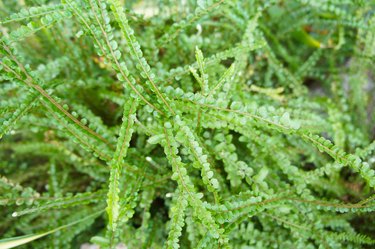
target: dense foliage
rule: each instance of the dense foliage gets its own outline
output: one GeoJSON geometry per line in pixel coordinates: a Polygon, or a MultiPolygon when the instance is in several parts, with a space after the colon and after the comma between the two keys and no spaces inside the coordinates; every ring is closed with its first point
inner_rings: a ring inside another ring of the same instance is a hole
{"type": "Polygon", "coordinates": [[[0,206],[0,249],[19,245],[23,248],[79,248],[81,244],[89,242],[109,249],[121,243],[131,248],[373,248],[375,241],[375,171],[375,92],[374,75],[375,37],[375,4],[373,0],[170,0],[148,1],[96,0],[0,0],[0,206]]]}

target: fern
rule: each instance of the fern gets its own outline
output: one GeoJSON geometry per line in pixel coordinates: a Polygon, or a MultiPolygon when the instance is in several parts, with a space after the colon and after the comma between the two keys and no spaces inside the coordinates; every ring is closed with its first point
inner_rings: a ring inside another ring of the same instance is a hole
{"type": "Polygon", "coordinates": [[[0,22],[2,24],[6,24],[12,22],[17,22],[22,21],[26,19],[30,19],[42,16],[45,16],[49,14],[63,10],[63,6],[58,4],[56,5],[49,5],[41,6],[31,7],[27,9],[22,9],[20,12],[12,14],[8,17],[4,19],[0,22]]]}
{"type": "Polygon", "coordinates": [[[205,209],[201,200],[202,196],[202,193],[196,193],[196,192],[185,167],[177,153],[178,152],[177,143],[173,136],[171,129],[171,123],[167,122],[164,126],[165,141],[164,142],[165,153],[173,168],[173,174],[171,178],[177,181],[179,185],[183,189],[187,192],[187,196],[189,204],[195,209],[195,214],[198,219],[205,225],[210,232],[214,238],[219,238],[220,234],[224,231],[218,227],[211,215],[210,212],[205,209]]]}
{"type": "Polygon", "coordinates": [[[88,193],[90,192],[74,195],[76,196],[61,198],[53,198],[53,200],[44,202],[40,201],[40,203],[38,203],[38,206],[18,211],[16,211],[11,215],[14,217],[20,216],[36,212],[42,212],[49,209],[56,208],[67,208],[78,205],[84,205],[91,202],[96,202],[103,197],[103,191],[99,191],[95,193],[88,193]]]}
{"type": "Polygon", "coordinates": [[[109,218],[109,226],[112,231],[115,231],[117,226],[117,221],[119,217],[120,210],[119,195],[119,179],[121,176],[123,159],[126,157],[129,144],[133,131],[134,117],[136,110],[137,104],[137,100],[130,99],[129,103],[124,106],[123,122],[120,129],[120,133],[117,144],[115,152],[113,158],[109,164],[111,168],[107,201],[107,211],[109,218]]]}
{"type": "Polygon", "coordinates": [[[226,1],[224,0],[216,0],[214,1],[200,1],[197,3],[198,5],[194,12],[194,16],[193,14],[189,14],[186,19],[174,24],[170,28],[159,40],[159,45],[161,46],[166,43],[170,42],[177,37],[180,32],[185,29],[190,25],[194,23],[194,22],[210,12],[211,11],[218,7],[226,1]]]}
{"type": "Polygon", "coordinates": [[[169,248],[179,248],[179,237],[181,236],[182,232],[182,228],[184,225],[184,216],[187,204],[187,199],[184,192],[181,193],[177,190],[174,195],[175,195],[175,202],[173,207],[171,207],[171,227],[168,235],[168,239],[166,243],[168,249],[169,248]]]}
{"type": "Polygon", "coordinates": [[[270,0],[125,1],[115,0],[44,0],[40,1],[0,1],[0,163],[1,247],[46,248],[76,248],[85,243],[95,244],[101,248],[300,248],[367,248],[373,246],[375,200],[374,141],[375,99],[373,78],[375,23],[372,1],[346,0],[315,1],[297,0],[290,1],[270,0]]]}
{"type": "Polygon", "coordinates": [[[160,99],[159,103],[165,105],[166,110],[174,114],[173,110],[169,105],[167,101],[160,92],[155,84],[154,79],[155,78],[154,74],[150,74],[151,70],[149,65],[144,57],[142,56],[143,54],[139,44],[136,40],[134,34],[133,36],[134,31],[129,27],[127,23],[127,19],[123,12],[121,5],[119,1],[113,0],[111,2],[111,6],[114,13],[116,19],[126,39],[128,46],[130,49],[132,57],[137,61],[136,67],[141,71],[141,77],[145,78],[146,82],[152,90],[158,97],[160,99]]]}

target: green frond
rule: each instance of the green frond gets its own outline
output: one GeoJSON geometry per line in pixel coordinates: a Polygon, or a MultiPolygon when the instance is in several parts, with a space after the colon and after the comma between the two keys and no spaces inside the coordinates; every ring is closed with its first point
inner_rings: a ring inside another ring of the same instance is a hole
{"type": "Polygon", "coordinates": [[[57,11],[52,14],[47,14],[42,17],[41,16],[40,22],[30,22],[26,25],[22,25],[18,28],[10,33],[8,38],[10,43],[22,41],[22,40],[35,34],[35,33],[44,29],[50,28],[55,25],[55,24],[64,20],[71,17],[72,16],[70,12],[68,11],[57,11]]]}
{"type": "Polygon", "coordinates": [[[201,198],[204,196],[200,193],[197,193],[193,184],[190,178],[187,173],[184,163],[182,163],[181,159],[178,155],[178,146],[177,142],[174,137],[172,131],[172,124],[168,122],[164,124],[165,140],[162,142],[165,150],[164,150],[169,161],[173,168],[173,174],[171,178],[176,181],[182,190],[187,193],[189,205],[194,208],[194,216],[196,216],[208,230],[212,237],[219,239],[222,244],[226,242],[222,235],[224,231],[218,225],[213,218],[210,212],[204,207],[201,198]]]}
{"type": "Polygon", "coordinates": [[[57,198],[51,198],[52,200],[43,201],[39,201],[37,206],[13,212],[11,216],[16,217],[37,212],[42,212],[46,210],[55,209],[68,208],[79,205],[85,205],[89,203],[95,202],[99,202],[103,197],[106,191],[100,190],[98,192],[92,193],[87,192],[79,194],[72,196],[57,198]]]}
{"type": "Polygon", "coordinates": [[[17,120],[18,120],[30,110],[35,104],[35,103],[39,98],[38,94],[32,93],[28,93],[26,97],[23,100],[19,107],[7,118],[3,121],[0,127],[0,139],[16,124],[17,120]]]}
{"type": "Polygon", "coordinates": [[[165,109],[173,114],[174,112],[167,100],[160,91],[156,85],[155,80],[155,74],[151,72],[151,68],[146,60],[143,56],[143,53],[141,49],[139,44],[134,35],[134,30],[128,25],[128,21],[122,7],[120,2],[117,0],[110,0],[112,10],[119,25],[127,42],[127,44],[131,52],[132,57],[136,60],[136,68],[141,71],[141,76],[146,80],[146,84],[148,84],[150,88],[157,96],[160,104],[165,105],[165,109]]]}
{"type": "Polygon", "coordinates": [[[79,18],[83,27],[86,31],[94,40],[97,53],[100,56],[105,55],[112,67],[117,72],[116,76],[119,81],[123,82],[126,87],[130,87],[133,92],[143,101],[153,109],[162,114],[163,112],[151,103],[151,99],[144,91],[143,87],[139,84],[137,84],[136,79],[130,74],[125,62],[121,60],[123,53],[118,46],[117,42],[113,39],[112,28],[110,24],[110,18],[106,10],[106,5],[103,3],[99,3],[99,7],[95,1],[84,1],[87,2],[78,4],[70,0],[65,1],[69,7],[79,18]],[[85,9],[88,11],[92,11],[91,16],[92,20],[89,21],[84,18],[86,18],[85,13],[80,9],[85,9]],[[91,22],[93,22],[91,26],[91,22]]]}
{"type": "Polygon", "coordinates": [[[179,238],[182,234],[182,229],[184,225],[185,213],[186,208],[188,204],[187,198],[186,194],[182,191],[178,190],[176,190],[174,194],[174,201],[173,205],[170,210],[170,217],[171,217],[169,226],[170,226],[168,237],[166,244],[166,248],[178,249],[180,247],[179,244],[179,238]]]}
{"type": "Polygon", "coordinates": [[[27,9],[22,9],[20,12],[12,14],[6,18],[2,20],[0,20],[0,24],[7,24],[11,22],[17,22],[39,17],[48,15],[53,13],[58,12],[64,9],[62,5],[58,4],[54,5],[47,5],[31,7],[27,9]]]}
{"type": "Polygon", "coordinates": [[[117,226],[117,222],[120,214],[120,199],[119,194],[120,190],[119,187],[122,170],[122,166],[123,160],[126,156],[129,145],[130,140],[132,136],[136,109],[137,108],[138,100],[136,99],[130,99],[124,106],[124,111],[118,140],[117,141],[116,150],[111,161],[110,161],[109,165],[111,169],[109,181],[109,188],[107,196],[107,206],[106,210],[108,214],[109,220],[109,228],[114,232],[117,226]]]}
{"type": "Polygon", "coordinates": [[[210,165],[208,161],[208,156],[204,153],[202,148],[199,143],[196,136],[185,122],[181,120],[179,116],[176,116],[175,121],[177,133],[176,139],[185,147],[189,150],[194,159],[193,163],[193,167],[201,169],[201,173],[202,179],[204,184],[207,185],[207,189],[212,192],[218,191],[220,187],[218,180],[214,176],[214,172],[210,165]]]}
{"type": "Polygon", "coordinates": [[[189,26],[191,25],[201,18],[217,8],[218,8],[223,4],[225,3],[225,0],[215,0],[213,1],[200,1],[199,0],[198,5],[193,14],[188,15],[186,19],[179,22],[173,24],[170,28],[158,41],[158,46],[163,46],[168,43],[170,42],[178,36],[180,32],[181,32],[189,26]]]}
{"type": "Polygon", "coordinates": [[[340,241],[346,241],[353,242],[357,244],[367,244],[371,245],[375,244],[375,240],[372,239],[365,235],[352,233],[327,233],[328,237],[330,237],[340,241]]]}

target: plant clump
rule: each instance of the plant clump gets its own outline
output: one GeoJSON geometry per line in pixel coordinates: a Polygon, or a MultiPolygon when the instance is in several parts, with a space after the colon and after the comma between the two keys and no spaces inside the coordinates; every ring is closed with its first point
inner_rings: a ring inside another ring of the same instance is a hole
{"type": "Polygon", "coordinates": [[[14,1],[0,0],[0,206],[0,248],[76,248],[87,242],[106,248],[115,248],[120,244],[133,248],[373,248],[375,241],[375,170],[375,86],[374,81],[375,31],[374,0],[338,0],[188,0],[184,1],[102,0],[36,0],[14,1]]]}

